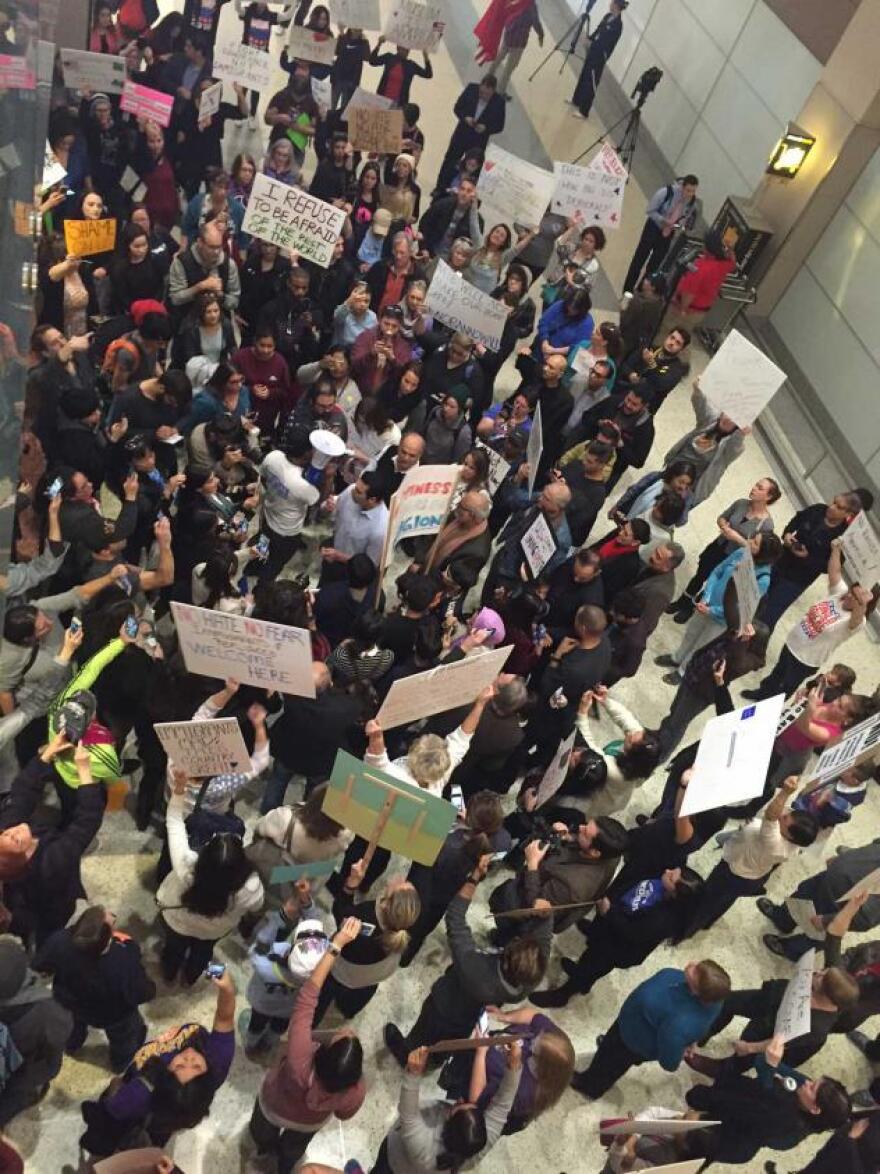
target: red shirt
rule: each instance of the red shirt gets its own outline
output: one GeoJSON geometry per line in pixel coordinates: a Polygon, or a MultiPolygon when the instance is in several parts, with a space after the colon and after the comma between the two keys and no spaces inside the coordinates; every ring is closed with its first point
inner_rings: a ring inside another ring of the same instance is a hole
{"type": "Polygon", "coordinates": [[[231,362],[244,377],[251,394],[251,407],[255,414],[256,422],[262,432],[273,433],[277,419],[285,418],[295,405],[296,397],[292,393],[289,370],[284,359],[276,352],[270,360],[264,361],[257,358],[253,347],[245,347],[237,351],[232,357],[231,362]],[[271,394],[266,398],[262,398],[253,390],[258,386],[266,386],[271,394]]]}
{"type": "Polygon", "coordinates": [[[383,96],[395,102],[399,102],[402,91],[404,80],[404,70],[403,63],[401,62],[390,66],[385,79],[385,83],[383,89],[383,96]]]}
{"type": "Polygon", "coordinates": [[[609,561],[622,555],[630,553],[638,549],[638,545],[627,544],[620,542],[619,538],[615,536],[604,543],[599,547],[597,553],[602,561],[609,561]]]}
{"type": "Polygon", "coordinates": [[[389,268],[383,293],[377,311],[379,315],[386,306],[399,304],[403,295],[405,285],[410,276],[409,271],[399,276],[393,268],[389,268]]]}

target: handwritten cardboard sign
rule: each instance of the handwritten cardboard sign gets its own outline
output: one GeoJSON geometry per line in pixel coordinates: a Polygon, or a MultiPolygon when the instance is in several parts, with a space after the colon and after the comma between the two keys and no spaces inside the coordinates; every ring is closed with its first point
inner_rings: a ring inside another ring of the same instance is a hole
{"type": "Polygon", "coordinates": [[[289,33],[288,54],[291,58],[323,65],[333,65],[336,57],[336,39],[326,34],[315,31],[303,25],[291,24],[289,33]]]}
{"type": "Polygon", "coordinates": [[[499,675],[512,650],[510,645],[449,663],[442,663],[434,668],[394,682],[375,718],[384,729],[389,729],[471,703],[499,675]]]}
{"type": "Polygon", "coordinates": [[[403,133],[403,111],[398,108],[384,110],[354,105],[354,98],[346,108],[345,115],[348,127],[348,139],[356,150],[368,153],[396,155],[400,153],[403,133]]]}
{"type": "Polygon", "coordinates": [[[749,548],[744,548],[743,553],[733,570],[732,577],[737,596],[740,632],[752,622],[759,605],[761,597],[760,590],[755,572],[753,558],[749,548]]]}
{"type": "Polygon", "coordinates": [[[524,534],[521,540],[521,544],[528,566],[533,578],[537,578],[555,553],[557,548],[555,538],[543,513],[539,512],[532,524],[524,534]]]}
{"type": "Polygon", "coordinates": [[[609,228],[618,228],[621,222],[626,180],[626,173],[620,178],[603,170],[593,170],[564,162],[553,162],[556,185],[551,205],[554,213],[571,217],[580,212],[585,227],[594,224],[609,228]]]}
{"type": "Polygon", "coordinates": [[[832,746],[824,750],[808,777],[812,779],[826,779],[838,775],[877,753],[880,748],[880,714],[876,714],[849,730],[832,746]]]}
{"type": "Polygon", "coordinates": [[[528,487],[530,497],[534,491],[535,481],[540,463],[543,450],[543,434],[541,406],[538,402],[533,417],[532,426],[529,433],[526,452],[526,459],[529,468],[528,475],[528,487]]]}
{"type": "Polygon", "coordinates": [[[89,90],[95,93],[114,93],[121,94],[126,78],[126,66],[123,57],[63,47],[60,51],[61,63],[65,86],[78,91],[89,90]]]}
{"type": "Polygon", "coordinates": [[[174,101],[173,96],[140,84],[125,80],[120,103],[120,109],[137,117],[153,121],[163,128],[170,125],[174,101]]]}
{"type": "Polygon", "coordinates": [[[534,229],[539,225],[551,202],[557,183],[556,175],[516,156],[491,142],[486,150],[484,164],[477,183],[478,194],[483,206],[483,215],[487,216],[486,209],[492,209],[486,220],[489,225],[495,219],[511,224],[517,223],[534,229]]]}
{"type": "Polygon", "coordinates": [[[862,510],[847,527],[842,539],[847,571],[856,582],[870,591],[880,580],[880,540],[870,521],[866,512],[862,510]]]}
{"type": "Polygon", "coordinates": [[[380,4],[379,0],[330,0],[330,10],[333,23],[346,28],[353,28],[369,31],[377,31],[381,29],[381,23],[380,4]]]}
{"type": "Polygon", "coordinates": [[[439,44],[445,28],[445,12],[444,5],[436,0],[394,0],[383,29],[383,35],[388,42],[413,50],[421,50],[425,52],[433,52],[439,44]]]}
{"type": "Polygon", "coordinates": [[[492,448],[478,440],[474,446],[485,452],[489,463],[489,470],[487,480],[488,493],[493,496],[506,477],[511,467],[508,461],[492,448]]]}
{"type": "Polygon", "coordinates": [[[36,73],[28,57],[5,54],[0,54],[0,89],[9,90],[34,90],[36,86],[36,73]]]}
{"type": "Polygon", "coordinates": [[[196,778],[225,773],[244,773],[250,769],[250,759],[238,721],[233,717],[208,720],[158,723],[153,727],[172,765],[183,770],[191,777],[196,778]]]}
{"type": "Polygon", "coordinates": [[[335,246],[342,231],[346,216],[345,211],[313,196],[299,188],[281,183],[261,174],[256,175],[243,222],[243,231],[286,249],[294,250],[303,257],[325,268],[331,263],[335,246]]]}
{"type": "Polygon", "coordinates": [[[724,412],[740,427],[751,426],[786,380],[786,374],[761,351],[733,328],[700,377],[700,389],[717,412],[724,412]]]}
{"type": "Polygon", "coordinates": [[[233,678],[243,683],[298,696],[315,697],[312,675],[311,637],[307,630],[255,619],[172,602],[173,616],[184,661],[189,672],[221,679],[233,678]]]}
{"type": "Polygon", "coordinates": [[[273,62],[272,57],[269,53],[252,46],[241,44],[239,40],[225,38],[216,40],[213,51],[212,75],[216,78],[231,84],[236,82],[248,89],[264,92],[270,89],[272,84],[273,62]]]}
{"type": "Polygon", "coordinates": [[[117,221],[112,218],[97,220],[64,220],[65,244],[69,255],[82,257],[105,252],[114,249],[116,240],[117,221]]]}
{"type": "Polygon", "coordinates": [[[459,465],[415,466],[407,472],[396,494],[396,506],[389,519],[389,530],[392,546],[404,538],[437,533],[443,524],[448,513],[450,501],[456,488],[460,472],[459,465]]]}
{"type": "Polygon", "coordinates": [[[566,777],[573,748],[577,733],[576,729],[571,732],[569,736],[561,741],[556,754],[546,770],[536,792],[536,808],[540,808],[556,794],[562,785],[566,777]]]}
{"type": "Polygon", "coordinates": [[[774,1035],[780,1035],[787,1042],[809,1033],[811,1025],[811,1007],[812,981],[816,952],[815,948],[811,948],[798,960],[795,972],[789,980],[777,1013],[774,1030],[774,1035]]]}
{"type": "Polygon", "coordinates": [[[427,293],[426,310],[452,330],[463,332],[492,351],[498,351],[508,311],[502,303],[479,290],[450,268],[444,261],[440,258],[427,293]]]}
{"type": "Polygon", "coordinates": [[[221,80],[203,90],[199,100],[199,122],[206,122],[219,111],[222,99],[223,87],[221,80]]]}

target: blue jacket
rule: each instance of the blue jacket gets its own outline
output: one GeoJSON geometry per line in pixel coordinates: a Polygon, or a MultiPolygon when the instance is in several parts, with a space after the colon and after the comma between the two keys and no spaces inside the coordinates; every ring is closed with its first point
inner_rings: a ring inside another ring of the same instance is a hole
{"type": "Polygon", "coordinates": [[[703,1037],[720,1013],[722,1003],[706,1005],[694,996],[687,985],[683,971],[672,968],[665,968],[638,986],[625,1001],[620,1010],[617,1022],[622,1039],[627,1048],[648,1060],[657,1060],[666,1071],[675,1071],[679,1066],[685,1049],[703,1037]]]}
{"type": "Polygon", "coordinates": [[[549,307],[540,317],[534,348],[535,357],[540,359],[541,353],[540,344],[546,339],[553,347],[573,347],[582,342],[590,343],[594,329],[594,321],[592,315],[588,314],[583,318],[572,320],[566,317],[564,311],[564,302],[560,299],[549,307]]]}
{"type": "MultiPolygon", "coordinates": [[[[724,596],[734,570],[745,554],[743,549],[737,549],[725,558],[707,577],[700,599],[707,604],[714,619],[721,624],[725,624],[724,605],[724,596]]],[[[755,565],[755,572],[760,596],[763,596],[768,589],[771,575],[771,566],[766,565],[755,565]]]]}

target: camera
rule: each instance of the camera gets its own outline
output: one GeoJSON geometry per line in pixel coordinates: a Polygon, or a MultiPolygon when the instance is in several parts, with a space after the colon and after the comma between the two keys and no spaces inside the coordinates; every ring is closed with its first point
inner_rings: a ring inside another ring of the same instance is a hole
{"type": "Polygon", "coordinates": [[[659,67],[653,66],[644,71],[637,81],[630,98],[636,99],[637,107],[641,108],[649,96],[656,88],[663,76],[663,72],[659,67]]]}

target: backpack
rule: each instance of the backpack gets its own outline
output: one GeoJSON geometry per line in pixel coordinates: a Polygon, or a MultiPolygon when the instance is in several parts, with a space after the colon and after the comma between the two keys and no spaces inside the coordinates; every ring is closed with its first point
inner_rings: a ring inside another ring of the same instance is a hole
{"type": "Polygon", "coordinates": [[[212,778],[208,776],[202,783],[192,811],[184,820],[189,844],[192,850],[197,852],[216,835],[231,834],[243,839],[245,831],[244,821],[234,813],[232,802],[226,812],[202,811],[202,803],[212,778]]]}

